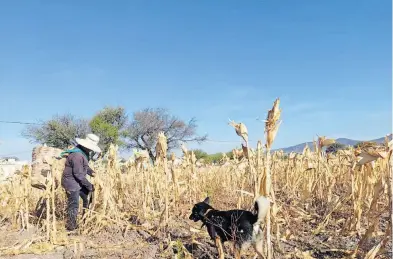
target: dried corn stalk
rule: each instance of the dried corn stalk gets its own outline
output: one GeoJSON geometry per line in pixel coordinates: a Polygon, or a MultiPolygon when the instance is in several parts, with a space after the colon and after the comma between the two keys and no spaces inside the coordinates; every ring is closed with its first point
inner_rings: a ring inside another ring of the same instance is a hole
{"type": "Polygon", "coordinates": [[[390,139],[393,135],[393,134],[387,134],[384,139],[384,144],[386,148],[386,151],[389,151],[389,143],[391,142],[390,139]]]}
{"type": "Polygon", "coordinates": [[[310,152],[309,145],[308,147],[307,143],[303,149],[302,154],[308,156],[310,152]]]}
{"type": "Polygon", "coordinates": [[[143,150],[139,151],[137,149],[133,149],[133,153],[135,158],[135,166],[138,173],[146,163],[147,164],[148,160],[149,162],[150,157],[148,152],[147,150],[143,150]]]}
{"type": "Polygon", "coordinates": [[[250,150],[245,145],[241,144],[242,148],[242,150],[243,156],[247,159],[251,158],[250,157],[250,153],[252,153],[248,151],[250,150]]]}
{"type": "MultiPolygon", "coordinates": [[[[273,204],[275,204],[274,193],[272,192],[271,173],[270,158],[271,160],[270,150],[276,136],[279,127],[281,123],[280,119],[281,111],[279,108],[280,101],[278,97],[274,103],[272,109],[268,111],[267,118],[265,122],[266,144],[266,150],[267,148],[266,156],[265,171],[266,175],[265,190],[268,198],[273,197],[273,204]]],[[[267,258],[270,259],[272,258],[271,230],[271,210],[269,210],[266,217],[266,222],[267,244],[266,242],[267,248],[267,258]]],[[[276,209],[276,205],[273,205],[272,209],[276,209]]]]}
{"type": "MultiPolygon", "coordinates": [[[[169,175],[167,165],[167,158],[166,160],[168,147],[167,144],[167,139],[163,132],[159,132],[156,147],[156,157],[157,165],[159,166],[163,166],[163,168],[165,175],[165,191],[164,195],[165,201],[165,208],[164,212],[165,218],[165,224],[168,224],[169,216],[169,175]]],[[[178,180],[174,180],[175,183],[178,180]]]]}
{"type": "Polygon", "coordinates": [[[197,159],[196,158],[196,157],[193,151],[191,151],[191,160],[192,164],[195,164],[197,159]]]}
{"type": "Polygon", "coordinates": [[[176,157],[176,156],[174,152],[172,152],[170,158],[173,164],[174,161],[175,163],[176,157]]]}
{"type": "Polygon", "coordinates": [[[158,134],[158,138],[155,150],[156,152],[156,159],[158,163],[158,164],[162,164],[166,159],[167,155],[167,150],[168,148],[167,143],[167,139],[163,132],[161,132],[158,134]]]}
{"type": "Polygon", "coordinates": [[[181,143],[181,148],[184,155],[186,155],[188,152],[187,148],[184,143],[181,143]]]}
{"type": "Polygon", "coordinates": [[[224,163],[229,162],[230,159],[229,158],[226,154],[227,153],[222,153],[222,157],[220,161],[220,163],[224,163]]]}
{"type": "Polygon", "coordinates": [[[244,155],[243,152],[243,150],[235,149],[232,150],[233,158],[236,162],[242,159],[244,155]]]}
{"type": "Polygon", "coordinates": [[[188,151],[186,146],[182,141],[181,146],[181,147],[183,154],[183,163],[186,167],[191,163],[190,158],[191,160],[191,155],[189,151],[188,151]]]}

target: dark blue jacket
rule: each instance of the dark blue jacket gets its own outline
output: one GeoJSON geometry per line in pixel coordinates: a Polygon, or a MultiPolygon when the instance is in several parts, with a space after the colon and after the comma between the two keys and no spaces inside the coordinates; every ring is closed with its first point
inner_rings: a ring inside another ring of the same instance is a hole
{"type": "Polygon", "coordinates": [[[63,188],[67,191],[79,191],[84,186],[88,191],[92,191],[92,185],[86,178],[86,174],[92,176],[93,170],[89,167],[87,158],[84,154],[79,152],[70,153],[67,158],[65,164],[65,168],[63,172],[62,179],[62,184],[63,188]]]}

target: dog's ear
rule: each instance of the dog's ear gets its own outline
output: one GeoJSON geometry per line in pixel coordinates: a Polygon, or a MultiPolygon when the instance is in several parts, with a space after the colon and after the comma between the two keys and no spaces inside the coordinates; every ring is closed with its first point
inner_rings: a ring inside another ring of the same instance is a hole
{"type": "Polygon", "coordinates": [[[210,198],[208,197],[207,196],[203,202],[207,204],[211,203],[210,202],[210,198]]]}

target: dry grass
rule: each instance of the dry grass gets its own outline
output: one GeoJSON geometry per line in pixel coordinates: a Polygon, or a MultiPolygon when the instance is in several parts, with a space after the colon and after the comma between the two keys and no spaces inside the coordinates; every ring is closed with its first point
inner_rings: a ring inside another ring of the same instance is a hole
{"type": "MultiPolygon", "coordinates": [[[[210,195],[214,208],[225,210],[232,208],[252,209],[254,196],[260,190],[267,192],[263,187],[269,186],[275,203],[271,212],[271,235],[274,258],[387,258],[391,232],[391,175],[389,163],[389,157],[379,158],[371,164],[353,167],[357,160],[354,151],[342,152],[327,159],[318,153],[313,153],[306,149],[303,154],[286,156],[279,152],[268,155],[259,144],[256,153],[245,161],[247,167],[234,163],[224,166],[209,166],[196,168],[194,159],[186,160],[188,164],[174,168],[170,162],[144,168],[131,161],[121,164],[117,162],[117,151],[115,145],[110,148],[107,160],[94,162],[91,166],[97,173],[95,178],[90,178],[96,190],[92,206],[79,230],[82,236],[95,236],[114,231],[120,233],[124,236],[134,231],[143,230],[151,237],[161,239],[160,258],[173,258],[173,251],[177,251],[177,256],[191,258],[192,254],[186,245],[202,245],[206,240],[205,230],[199,231],[194,228],[198,226],[188,220],[192,205],[210,195]],[[174,229],[185,229],[185,237],[174,240],[168,233],[174,229]]],[[[65,235],[64,226],[65,193],[59,184],[61,173],[58,161],[52,161],[52,183],[45,192],[31,187],[30,168],[26,167],[23,173],[14,177],[11,181],[0,186],[0,219],[2,224],[11,224],[14,229],[27,229],[34,227],[40,230],[37,234],[26,241],[0,248],[1,254],[36,253],[51,251],[58,245],[73,245],[75,251],[79,251],[77,243],[88,245],[85,241],[77,241],[65,235]],[[40,200],[45,210],[35,208],[40,200]]],[[[96,244],[95,249],[104,248],[96,244]]],[[[125,244],[117,244],[124,249],[125,244]]],[[[146,238],[145,245],[151,242],[146,238]]],[[[80,252],[75,252],[76,257],[80,252]]]]}

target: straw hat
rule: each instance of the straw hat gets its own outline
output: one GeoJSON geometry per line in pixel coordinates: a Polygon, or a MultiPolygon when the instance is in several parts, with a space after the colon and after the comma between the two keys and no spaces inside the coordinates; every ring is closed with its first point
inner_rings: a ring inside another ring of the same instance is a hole
{"type": "Polygon", "coordinates": [[[93,134],[87,134],[86,138],[84,139],[76,138],[75,140],[77,143],[78,144],[86,148],[95,152],[100,153],[101,151],[100,147],[98,146],[99,138],[97,135],[93,134]]]}

